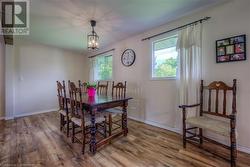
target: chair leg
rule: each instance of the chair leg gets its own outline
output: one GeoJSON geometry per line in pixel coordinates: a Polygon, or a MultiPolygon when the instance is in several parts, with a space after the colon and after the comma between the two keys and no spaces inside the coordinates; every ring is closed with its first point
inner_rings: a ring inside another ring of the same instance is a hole
{"type": "Polygon", "coordinates": [[[75,133],[75,125],[73,121],[72,123],[72,143],[74,143],[75,133]]]}
{"type": "Polygon", "coordinates": [[[66,129],[67,127],[67,131],[66,134],[67,132],[67,137],[69,137],[69,126],[70,122],[69,121],[69,117],[67,115],[66,120],[67,118],[67,123],[66,127],[67,125],[66,129]]]}
{"type": "Polygon", "coordinates": [[[183,148],[186,148],[186,111],[184,107],[183,112],[183,121],[182,119],[183,123],[183,148]]]}
{"type": "Polygon", "coordinates": [[[121,116],[121,122],[122,128],[124,131],[124,121],[123,123],[124,119],[124,112],[121,116]]]}
{"type": "Polygon", "coordinates": [[[235,167],[236,165],[236,160],[237,154],[236,151],[237,153],[236,147],[236,143],[232,141],[231,142],[231,167],[235,167]]]}
{"type": "Polygon", "coordinates": [[[109,124],[108,122],[109,128],[109,136],[113,135],[112,134],[112,116],[113,115],[109,114],[109,124]]]}
{"type": "Polygon", "coordinates": [[[60,114],[60,131],[64,130],[63,129],[63,116],[64,115],[60,114]]]}
{"type": "Polygon", "coordinates": [[[82,138],[83,136],[82,141],[82,154],[86,153],[85,152],[85,140],[86,134],[85,136],[86,132],[85,134],[85,128],[82,124],[82,138]]]}
{"type": "Polygon", "coordinates": [[[202,146],[203,142],[203,133],[202,128],[199,128],[199,137],[200,135],[199,140],[200,146],[202,146]]]}
{"type": "Polygon", "coordinates": [[[103,126],[104,130],[103,128],[104,134],[105,139],[107,136],[107,117],[105,115],[104,119],[105,117],[104,123],[103,121],[104,124],[104,128],[103,126]]]}
{"type": "Polygon", "coordinates": [[[231,139],[231,167],[235,167],[236,165],[237,150],[236,147],[236,139],[235,132],[233,132],[235,133],[231,132],[230,141],[231,139]]]}
{"type": "Polygon", "coordinates": [[[184,125],[183,130],[183,148],[186,148],[186,126],[184,124],[183,127],[184,125]]]}
{"type": "Polygon", "coordinates": [[[231,167],[235,167],[236,165],[237,150],[236,143],[236,132],[235,128],[236,122],[236,118],[234,117],[232,117],[230,121],[231,130],[230,134],[231,150],[231,167]]]}
{"type": "Polygon", "coordinates": [[[96,126],[96,131],[98,131],[98,124],[96,122],[95,128],[96,126]]]}

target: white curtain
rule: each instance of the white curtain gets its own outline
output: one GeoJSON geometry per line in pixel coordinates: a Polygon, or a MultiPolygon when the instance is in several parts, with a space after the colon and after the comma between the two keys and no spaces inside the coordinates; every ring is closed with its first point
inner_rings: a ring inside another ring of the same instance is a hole
{"type": "MultiPolygon", "coordinates": [[[[177,81],[178,85],[178,93],[179,105],[183,105],[184,104],[188,105],[195,104],[199,102],[199,87],[201,78],[202,70],[202,57],[201,53],[202,31],[202,23],[198,23],[200,24],[192,25],[184,29],[179,31],[178,36],[177,46],[178,56],[178,62],[179,60],[178,67],[177,81]]],[[[194,116],[196,112],[189,112],[190,116],[194,116]]],[[[197,110],[195,109],[191,109],[195,111],[197,110]]]]}
{"type": "Polygon", "coordinates": [[[89,71],[89,81],[92,82],[94,81],[94,77],[95,67],[94,69],[95,63],[95,58],[90,58],[89,61],[89,66],[90,64],[89,71]]]}

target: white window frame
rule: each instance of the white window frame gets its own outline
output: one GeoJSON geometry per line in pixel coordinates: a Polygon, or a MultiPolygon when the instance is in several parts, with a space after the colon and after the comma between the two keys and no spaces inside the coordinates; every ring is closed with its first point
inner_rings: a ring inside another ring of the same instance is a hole
{"type": "MultiPolygon", "coordinates": [[[[102,55],[97,56],[100,57],[112,57],[112,74],[110,79],[104,80],[97,80],[95,77],[95,71],[94,71],[94,75],[93,78],[94,82],[103,81],[112,81],[113,80],[114,72],[114,58],[113,53],[108,54],[106,53],[102,55]]],[[[92,69],[94,70],[95,70],[96,69],[92,69]]]]}
{"type": "Polygon", "coordinates": [[[176,80],[177,76],[177,73],[175,77],[153,77],[154,63],[153,64],[154,60],[154,43],[164,40],[165,40],[172,37],[173,36],[178,35],[178,32],[176,31],[173,32],[165,34],[167,35],[162,35],[156,38],[153,38],[151,44],[151,67],[150,80],[156,81],[167,80],[176,80]]]}

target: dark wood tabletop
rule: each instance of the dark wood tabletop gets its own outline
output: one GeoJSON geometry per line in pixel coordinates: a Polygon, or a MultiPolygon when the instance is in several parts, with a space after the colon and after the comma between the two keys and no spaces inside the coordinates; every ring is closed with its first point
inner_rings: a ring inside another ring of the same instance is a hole
{"type": "MultiPolygon", "coordinates": [[[[89,97],[87,93],[84,93],[82,97],[82,102],[85,109],[92,108],[97,108],[102,110],[106,108],[112,108],[112,106],[106,106],[109,105],[113,105],[111,104],[127,101],[133,99],[132,97],[119,97],[108,95],[100,95],[90,96],[89,97]]],[[[68,99],[69,101],[69,98],[68,99]]]]}
{"type": "Polygon", "coordinates": [[[92,97],[93,96],[87,96],[89,95],[85,94],[83,96],[83,102],[85,105],[94,107],[96,106],[105,104],[110,103],[124,101],[132,99],[131,97],[119,97],[104,95],[96,95],[92,97]]]}

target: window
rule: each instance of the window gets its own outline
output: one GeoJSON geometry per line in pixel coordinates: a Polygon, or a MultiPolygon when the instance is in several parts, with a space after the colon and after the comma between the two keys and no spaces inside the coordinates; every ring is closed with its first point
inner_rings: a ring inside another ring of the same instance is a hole
{"type": "Polygon", "coordinates": [[[95,82],[97,80],[111,80],[112,78],[112,55],[108,55],[104,56],[99,56],[95,58],[94,63],[94,78],[95,82]]]}
{"type": "Polygon", "coordinates": [[[152,78],[174,78],[176,77],[177,65],[177,58],[178,54],[176,50],[176,46],[178,37],[177,35],[173,35],[166,38],[159,40],[153,42],[152,47],[152,78]]]}

